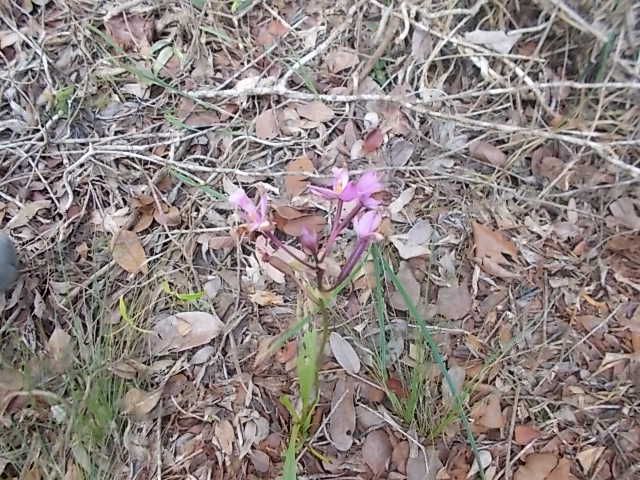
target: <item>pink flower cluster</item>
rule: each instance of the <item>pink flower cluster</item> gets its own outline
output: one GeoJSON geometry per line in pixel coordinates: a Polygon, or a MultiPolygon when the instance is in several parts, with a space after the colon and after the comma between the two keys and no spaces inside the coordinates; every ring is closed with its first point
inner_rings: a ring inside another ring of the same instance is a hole
{"type": "Polygon", "coordinates": [[[377,231],[383,218],[376,209],[380,202],[373,196],[382,190],[382,185],[376,172],[366,172],[356,181],[351,181],[347,169],[334,168],[332,188],[313,186],[309,187],[311,193],[336,203],[331,220],[331,229],[325,242],[321,245],[318,233],[304,228],[299,240],[301,245],[312,257],[315,263],[311,264],[303,259],[298,258],[273,232],[273,228],[268,215],[268,201],[266,195],[261,194],[256,203],[249,198],[243,189],[239,188],[229,196],[229,201],[240,210],[249,232],[259,231],[276,246],[288,251],[306,266],[316,271],[319,290],[330,290],[337,287],[349,276],[372,242],[380,240],[383,236],[377,231]],[[356,236],[356,243],[335,282],[331,288],[325,289],[322,284],[323,271],[321,264],[332,249],[337,239],[347,228],[351,223],[356,236]],[[350,211],[343,217],[344,204],[350,202],[356,202],[350,211]]]}

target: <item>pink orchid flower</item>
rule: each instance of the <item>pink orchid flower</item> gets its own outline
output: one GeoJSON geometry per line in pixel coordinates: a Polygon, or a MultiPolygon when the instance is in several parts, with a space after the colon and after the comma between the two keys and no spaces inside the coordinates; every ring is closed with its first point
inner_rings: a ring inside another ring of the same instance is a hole
{"type": "Polygon", "coordinates": [[[371,196],[382,190],[382,185],[376,172],[365,172],[359,179],[355,185],[358,200],[367,208],[375,208],[380,202],[371,196]]]}
{"type": "Polygon", "coordinates": [[[353,227],[359,242],[367,242],[381,240],[382,236],[377,230],[381,223],[382,217],[377,211],[370,210],[353,219],[353,227]]]}
{"type": "Polygon", "coordinates": [[[236,207],[242,210],[242,215],[248,225],[249,231],[262,231],[266,230],[271,226],[267,215],[268,213],[268,201],[266,195],[261,194],[258,203],[256,204],[250,199],[242,188],[237,188],[229,197],[230,203],[236,207]]]}
{"type": "Polygon", "coordinates": [[[309,189],[312,193],[329,200],[334,200],[338,199],[347,202],[355,199],[358,195],[355,185],[349,179],[349,175],[348,170],[340,168],[335,168],[332,170],[334,175],[332,189],[328,188],[315,186],[310,186],[309,189]]]}
{"type": "Polygon", "coordinates": [[[300,237],[300,242],[304,248],[313,254],[317,254],[319,247],[319,242],[318,235],[316,231],[303,226],[302,229],[302,233],[300,237]]]}

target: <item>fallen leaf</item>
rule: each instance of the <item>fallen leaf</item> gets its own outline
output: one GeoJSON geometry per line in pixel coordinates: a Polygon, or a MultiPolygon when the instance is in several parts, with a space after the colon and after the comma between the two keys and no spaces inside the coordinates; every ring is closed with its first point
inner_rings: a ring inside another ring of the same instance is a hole
{"type": "Polygon", "coordinates": [[[475,30],[464,34],[465,41],[488,48],[502,54],[506,54],[510,52],[513,47],[521,37],[521,33],[517,32],[491,31],[483,30],[475,30]]]}
{"type": "Polygon", "coordinates": [[[249,455],[251,461],[257,473],[262,474],[266,474],[270,469],[270,460],[269,456],[265,453],[259,450],[252,450],[249,455]]]}
{"type": "Polygon", "coordinates": [[[391,458],[392,450],[392,446],[387,434],[383,429],[377,429],[369,433],[365,439],[362,446],[362,456],[363,460],[371,470],[375,477],[379,476],[386,470],[391,458]]]}
{"type": "Polygon", "coordinates": [[[534,440],[542,436],[542,432],[536,428],[530,425],[516,425],[514,431],[514,442],[519,445],[523,446],[528,444],[534,440]]]}
{"type": "MultiPolygon", "coordinates": [[[[537,177],[544,178],[550,181],[553,181],[561,175],[566,165],[564,161],[556,157],[548,156],[541,157],[538,155],[533,155],[531,163],[531,169],[533,174],[537,177]]],[[[559,179],[557,185],[565,191],[568,187],[566,184],[567,178],[563,179],[559,179]]]]}
{"type": "Polygon", "coordinates": [[[274,215],[274,222],[278,229],[291,236],[297,237],[301,236],[305,228],[311,231],[320,232],[324,229],[326,220],[324,216],[315,215],[306,215],[290,220],[286,220],[274,215]]]}
{"type": "MultiPolygon", "coordinates": [[[[420,284],[416,279],[408,262],[403,261],[400,264],[397,276],[404,288],[409,298],[415,306],[419,303],[420,295],[420,284]]],[[[392,294],[390,298],[390,303],[396,310],[406,311],[410,308],[406,304],[400,291],[396,290],[392,294]]]]}
{"type": "Polygon", "coordinates": [[[433,38],[427,31],[418,28],[414,28],[411,40],[411,57],[419,63],[424,63],[433,50],[433,38]]]}
{"type": "Polygon", "coordinates": [[[285,178],[284,183],[287,194],[292,197],[302,194],[307,188],[309,183],[308,178],[308,174],[312,174],[314,171],[314,166],[311,160],[306,156],[304,155],[292,161],[287,165],[286,169],[288,174],[285,178]]]}
{"type": "Polygon", "coordinates": [[[406,472],[407,480],[435,480],[438,478],[438,474],[443,467],[443,465],[436,450],[432,447],[426,448],[426,459],[422,450],[411,444],[411,450],[406,466],[406,472]]]}
{"type": "Polygon", "coordinates": [[[143,246],[135,232],[127,230],[121,230],[115,236],[112,248],[112,253],[114,261],[126,271],[130,273],[147,272],[146,255],[143,246]]]}
{"type": "Polygon", "coordinates": [[[278,136],[279,132],[276,113],[274,109],[266,109],[256,117],[255,121],[256,129],[256,137],[263,139],[271,139],[278,136]]]}
{"type": "MultiPolygon", "coordinates": [[[[461,395],[466,373],[466,371],[464,367],[457,365],[452,365],[448,370],[448,374],[455,389],[456,395],[461,395]]],[[[452,407],[454,404],[454,399],[455,397],[451,391],[448,381],[444,377],[442,380],[442,402],[445,407],[452,407]]]]}
{"type": "Polygon", "coordinates": [[[223,452],[228,456],[233,454],[233,446],[235,438],[235,432],[233,426],[229,420],[224,419],[220,421],[215,425],[214,430],[214,440],[223,452]]]}
{"type": "Polygon", "coordinates": [[[407,140],[396,138],[391,144],[388,156],[388,165],[396,167],[404,166],[410,159],[415,149],[415,145],[407,140]]]}
{"type": "Polygon", "coordinates": [[[408,260],[414,258],[429,255],[430,251],[426,244],[419,244],[412,242],[407,234],[390,235],[389,239],[396,249],[397,249],[398,253],[403,260],[408,260]]]}
{"type": "Polygon", "coordinates": [[[514,243],[505,236],[502,232],[493,230],[474,221],[472,225],[475,247],[475,259],[487,273],[499,276],[505,278],[516,278],[517,274],[504,268],[506,267],[513,267],[513,261],[517,258],[518,250],[514,243]]]}
{"type": "Polygon", "coordinates": [[[384,134],[380,128],[375,128],[366,135],[363,141],[361,149],[364,154],[368,154],[378,150],[383,143],[384,139],[384,134]]]}
{"type": "Polygon", "coordinates": [[[353,442],[353,438],[356,422],[356,414],[354,404],[354,396],[353,383],[350,378],[341,377],[337,382],[333,393],[331,407],[333,414],[329,420],[328,430],[331,441],[336,449],[343,452],[349,450],[353,442]]]}
{"type": "Polygon", "coordinates": [[[281,305],[285,302],[282,296],[269,291],[257,290],[248,297],[254,303],[261,306],[266,306],[281,305]]]}
{"type": "Polygon", "coordinates": [[[71,366],[73,362],[73,354],[71,344],[71,336],[63,330],[56,327],[50,337],[47,344],[47,349],[50,361],[49,365],[50,365],[53,372],[59,374],[68,370],[71,366]]]}
{"type": "Polygon", "coordinates": [[[296,110],[300,117],[319,123],[328,122],[334,118],[334,111],[321,101],[313,101],[308,103],[297,105],[296,110]]]}
{"type": "Polygon", "coordinates": [[[490,465],[492,461],[492,457],[491,453],[487,450],[478,450],[478,457],[474,457],[474,460],[470,470],[467,474],[467,478],[472,478],[481,470],[484,472],[486,468],[490,465]]]}
{"type": "Polygon", "coordinates": [[[338,50],[328,53],[325,61],[330,73],[338,73],[349,68],[353,67],[359,63],[359,58],[357,54],[346,50],[338,50]]]}
{"type": "Polygon", "coordinates": [[[456,320],[462,318],[470,312],[472,305],[472,298],[470,293],[468,287],[463,285],[464,286],[452,287],[443,287],[438,290],[437,305],[438,313],[449,320],[456,320]]]}
{"type": "Polygon", "coordinates": [[[415,194],[415,187],[410,187],[401,192],[396,199],[389,204],[389,211],[394,221],[403,221],[406,219],[401,216],[397,215],[402,211],[403,211],[413,198],[415,194]]]}
{"type": "Polygon", "coordinates": [[[499,394],[495,393],[491,393],[481,400],[476,403],[473,407],[470,414],[474,421],[474,427],[476,427],[478,431],[483,432],[487,430],[504,428],[505,423],[505,419],[502,413],[499,394]]]}
{"type": "Polygon", "coordinates": [[[137,14],[119,14],[108,19],[105,23],[106,30],[109,36],[114,40],[117,45],[126,50],[134,49],[139,52],[150,46],[153,40],[154,32],[154,23],[153,18],[146,18],[137,14]]]}
{"type": "Polygon", "coordinates": [[[610,204],[609,209],[619,225],[632,229],[640,229],[640,200],[630,197],[621,197],[610,204]]]}
{"type": "Polygon", "coordinates": [[[334,357],[340,366],[345,369],[348,373],[357,374],[360,369],[360,361],[355,351],[348,341],[343,338],[338,332],[332,332],[329,339],[331,350],[334,357]]]}
{"type": "Polygon", "coordinates": [[[181,216],[179,210],[174,206],[162,205],[162,211],[155,209],[154,212],[154,218],[158,224],[165,226],[178,226],[181,222],[181,216]]]}
{"type": "Polygon", "coordinates": [[[36,200],[38,201],[27,202],[23,205],[13,218],[6,224],[6,229],[12,229],[21,227],[27,225],[28,223],[40,210],[48,208],[51,206],[51,201],[47,200],[36,200]]]}
{"type": "Polygon", "coordinates": [[[150,412],[158,403],[161,397],[161,389],[154,392],[148,392],[135,388],[131,388],[125,395],[123,402],[123,412],[126,414],[132,415],[138,418],[142,418],[150,412]]]}
{"type": "Polygon", "coordinates": [[[397,378],[392,376],[387,379],[386,385],[388,390],[396,395],[399,399],[406,399],[409,397],[409,393],[407,389],[402,382],[402,381],[397,378]]]}
{"type": "Polygon", "coordinates": [[[570,480],[570,463],[567,459],[563,458],[558,459],[557,455],[553,453],[534,453],[526,457],[526,463],[518,468],[514,475],[514,480],[570,480]]]}
{"type": "Polygon", "coordinates": [[[201,312],[186,312],[162,317],[155,323],[152,331],[147,335],[152,354],[159,355],[182,351],[208,343],[222,332],[224,324],[215,313],[201,312]]]}
{"type": "Polygon", "coordinates": [[[289,362],[295,358],[297,354],[298,344],[296,340],[291,340],[284,345],[276,352],[275,357],[278,362],[285,364],[289,362]]]}
{"type": "Polygon", "coordinates": [[[403,441],[398,442],[394,445],[391,457],[391,463],[394,468],[400,473],[406,475],[407,471],[407,461],[409,457],[410,447],[408,441],[403,440],[403,441]]]}
{"type": "Polygon", "coordinates": [[[596,463],[607,447],[602,446],[597,447],[592,447],[584,450],[580,452],[575,456],[582,469],[585,475],[589,473],[592,468],[596,463]]]}
{"type": "Polygon", "coordinates": [[[469,149],[471,155],[479,160],[489,163],[497,167],[503,167],[507,161],[507,156],[500,150],[496,147],[484,141],[475,141],[470,144],[469,149]]]}

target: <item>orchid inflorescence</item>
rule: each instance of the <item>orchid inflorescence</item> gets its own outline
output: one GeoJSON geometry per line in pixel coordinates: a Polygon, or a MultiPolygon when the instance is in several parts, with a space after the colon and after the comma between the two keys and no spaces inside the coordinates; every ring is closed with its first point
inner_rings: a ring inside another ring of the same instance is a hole
{"type": "Polygon", "coordinates": [[[313,263],[308,262],[293,251],[275,235],[273,225],[269,218],[268,198],[264,193],[260,194],[257,202],[252,201],[243,189],[239,188],[230,195],[229,201],[240,210],[248,231],[261,233],[277,248],[281,248],[307,268],[315,271],[319,290],[327,292],[333,290],[348,278],[361,259],[371,243],[383,238],[377,231],[383,218],[377,209],[379,202],[374,195],[382,190],[382,185],[376,172],[366,172],[356,181],[350,180],[348,169],[334,168],[332,187],[328,188],[316,186],[309,186],[309,192],[335,203],[331,220],[331,230],[322,244],[316,230],[303,228],[299,240],[301,246],[313,259],[313,263]],[[337,239],[352,223],[356,237],[356,243],[333,285],[326,289],[323,283],[324,270],[322,263],[334,246],[337,239]],[[343,216],[343,209],[348,202],[353,205],[347,214],[343,216]]]}

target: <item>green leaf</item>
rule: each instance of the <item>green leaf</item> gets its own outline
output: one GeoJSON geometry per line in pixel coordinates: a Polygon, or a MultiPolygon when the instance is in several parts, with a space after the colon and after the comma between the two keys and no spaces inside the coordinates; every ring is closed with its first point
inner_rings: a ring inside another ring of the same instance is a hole
{"type": "Polygon", "coordinates": [[[231,14],[235,14],[247,8],[252,4],[252,0],[234,0],[231,7],[231,14]]]}
{"type": "Polygon", "coordinates": [[[205,6],[207,0],[191,0],[192,5],[196,8],[201,9],[205,6]]]}
{"type": "Polygon", "coordinates": [[[165,66],[169,60],[174,56],[174,50],[172,46],[166,46],[161,49],[158,55],[154,61],[152,68],[153,73],[157,75],[165,66]]]}
{"type": "Polygon", "coordinates": [[[306,331],[302,339],[297,358],[297,371],[300,388],[300,394],[303,404],[303,411],[308,411],[306,407],[312,405],[315,401],[319,350],[318,341],[318,332],[314,329],[306,331]]]}
{"type": "Polygon", "coordinates": [[[214,36],[218,38],[222,42],[228,46],[232,46],[233,42],[231,38],[223,31],[207,26],[200,26],[200,29],[204,32],[214,36]]]}
{"type": "Polygon", "coordinates": [[[199,300],[204,297],[204,292],[180,293],[176,291],[170,289],[169,283],[165,279],[161,286],[164,292],[174,297],[180,301],[185,302],[191,302],[199,300]]]}
{"type": "Polygon", "coordinates": [[[291,433],[288,445],[285,453],[282,480],[296,480],[297,476],[296,469],[297,471],[296,458],[297,447],[298,439],[297,441],[299,426],[294,423],[291,433]]]}

